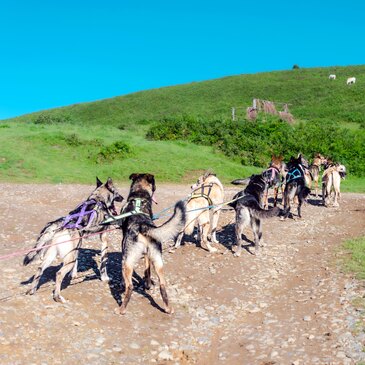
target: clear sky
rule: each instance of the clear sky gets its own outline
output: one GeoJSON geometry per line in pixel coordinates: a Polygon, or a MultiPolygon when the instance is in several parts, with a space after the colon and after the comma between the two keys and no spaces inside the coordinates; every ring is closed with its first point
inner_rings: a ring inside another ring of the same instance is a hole
{"type": "Polygon", "coordinates": [[[161,1],[157,0],[61,0],[2,0],[0,6],[0,119],[40,110],[82,102],[93,101],[142,90],[211,79],[231,75],[291,69],[294,64],[305,67],[365,64],[365,0],[306,0],[302,1],[274,0],[247,1],[224,0],[220,1],[178,0],[161,1]]]}

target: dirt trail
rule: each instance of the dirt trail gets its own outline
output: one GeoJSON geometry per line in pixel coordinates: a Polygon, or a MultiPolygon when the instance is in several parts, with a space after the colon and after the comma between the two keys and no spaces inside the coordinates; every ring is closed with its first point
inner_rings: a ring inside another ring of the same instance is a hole
{"type": "MultiPolygon", "coordinates": [[[[222,211],[218,235],[220,252],[212,255],[196,246],[193,238],[172,254],[167,247],[164,253],[169,296],[176,313],[170,316],[160,310],[161,301],[158,286],[146,293],[137,284],[125,317],[115,314],[120,298],[120,248],[121,234],[117,230],[110,233],[109,275],[112,279],[109,285],[100,281],[96,263],[100,260],[100,245],[96,238],[87,239],[80,253],[79,276],[61,292],[68,301],[64,306],[52,301],[52,291],[54,287],[55,267],[47,271],[40,290],[33,296],[24,296],[28,279],[35,273],[36,265],[25,267],[21,265],[22,257],[0,262],[1,283],[0,310],[0,364],[139,364],[154,363],[163,364],[355,364],[364,359],[365,332],[364,310],[352,300],[365,294],[364,286],[339,270],[336,260],[339,245],[345,239],[365,235],[365,195],[344,194],[339,208],[324,208],[314,199],[303,208],[303,219],[281,221],[276,218],[264,221],[263,230],[263,246],[258,256],[251,255],[248,247],[238,259],[231,254],[234,240],[233,211],[222,211]]],[[[0,184],[1,255],[33,246],[35,238],[46,222],[65,214],[88,195],[93,187],[78,185],[34,185],[0,184]]],[[[160,203],[155,209],[156,213],[189,193],[188,186],[172,185],[158,185],[157,197],[160,203]]],[[[240,189],[227,186],[226,195],[227,200],[240,189]]],[[[127,187],[120,187],[123,196],[127,196],[127,187]]],[[[252,240],[252,234],[248,229],[247,236],[252,240]]],[[[142,274],[142,265],[136,272],[142,274]]]]}

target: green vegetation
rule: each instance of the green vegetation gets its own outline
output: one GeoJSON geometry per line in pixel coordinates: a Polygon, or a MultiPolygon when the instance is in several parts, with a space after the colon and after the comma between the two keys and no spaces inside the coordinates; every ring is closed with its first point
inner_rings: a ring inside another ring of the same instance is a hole
{"type": "Polygon", "coordinates": [[[116,180],[127,181],[129,176],[132,172],[150,172],[156,175],[157,181],[190,183],[200,172],[211,169],[221,176],[223,181],[227,182],[241,176],[248,176],[261,170],[253,167],[244,167],[240,164],[230,160],[221,153],[217,152],[211,147],[202,147],[185,141],[173,142],[157,142],[147,141],[144,137],[145,132],[138,133],[113,127],[97,126],[91,126],[86,129],[81,126],[68,124],[56,125],[44,125],[29,123],[20,123],[14,122],[0,134],[0,177],[2,181],[22,182],[81,183],[92,183],[97,175],[104,180],[109,176],[116,180]]]}
{"type": "Polygon", "coordinates": [[[202,171],[212,168],[224,182],[260,171],[269,161],[271,153],[282,153],[286,158],[301,151],[310,159],[316,151],[329,155],[348,166],[350,176],[343,184],[343,191],[354,191],[365,192],[364,169],[365,97],[365,80],[361,79],[365,71],[365,66],[351,66],[294,70],[227,77],[220,79],[146,91],[91,103],[85,103],[31,114],[0,122],[0,180],[23,182],[73,182],[90,183],[97,175],[103,178],[110,176],[118,180],[127,180],[130,173],[141,171],[154,173],[159,181],[190,182],[202,171]],[[252,104],[252,97],[287,103],[296,120],[295,125],[289,125],[273,117],[262,114],[256,122],[246,122],[245,117],[245,108],[252,104]],[[345,85],[348,76],[357,76],[358,82],[353,85],[345,85]],[[237,120],[233,123],[230,119],[232,106],[236,107],[237,120]],[[329,73],[336,73],[338,80],[328,80],[329,73]]]}
{"type": "Polygon", "coordinates": [[[349,271],[354,273],[358,279],[365,279],[365,237],[360,237],[355,239],[351,240],[345,242],[343,246],[347,253],[347,257],[343,263],[345,268],[349,271]]]}
{"type": "Polygon", "coordinates": [[[335,122],[323,121],[302,122],[293,126],[272,117],[268,120],[252,122],[248,121],[239,123],[228,120],[203,121],[189,117],[184,117],[176,119],[166,119],[153,125],[147,133],[147,137],[156,140],[187,140],[194,143],[211,146],[215,146],[227,156],[233,159],[239,159],[243,165],[253,165],[259,167],[265,166],[272,153],[283,155],[286,161],[292,156],[302,152],[305,156],[312,157],[315,152],[320,152],[334,161],[341,161],[352,174],[359,176],[365,175],[365,131],[351,131],[340,126],[335,122]]]}
{"type": "Polygon", "coordinates": [[[78,104],[23,116],[14,119],[21,121],[36,121],[40,115],[51,115],[53,120],[61,120],[79,124],[113,125],[117,126],[134,124],[139,121],[160,120],[166,117],[175,117],[183,115],[206,118],[210,120],[230,118],[232,106],[243,109],[237,109],[238,120],[243,120],[245,113],[245,109],[252,104],[253,98],[289,103],[290,110],[297,120],[327,119],[332,121],[364,123],[365,119],[365,104],[364,100],[365,90],[365,65],[357,66],[298,69],[292,70],[233,76],[207,81],[149,90],[95,102],[78,104]],[[352,76],[357,77],[357,83],[353,85],[346,85],[346,79],[352,76]],[[337,74],[337,80],[329,80],[328,76],[332,73],[337,74]]]}

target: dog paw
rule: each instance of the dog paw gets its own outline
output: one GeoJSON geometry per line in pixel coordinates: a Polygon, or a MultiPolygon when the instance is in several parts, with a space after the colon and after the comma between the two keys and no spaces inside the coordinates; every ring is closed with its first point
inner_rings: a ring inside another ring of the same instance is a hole
{"type": "Polygon", "coordinates": [[[55,295],[53,298],[56,302],[64,304],[66,303],[66,300],[60,295],[55,295]]]}
{"type": "Polygon", "coordinates": [[[165,313],[169,314],[173,314],[174,312],[174,311],[173,307],[168,307],[164,309],[165,311],[165,313]]]}
{"type": "Polygon", "coordinates": [[[126,313],[126,308],[122,305],[119,309],[119,314],[121,315],[125,315],[126,313]]]}
{"type": "Polygon", "coordinates": [[[110,280],[109,276],[106,274],[102,274],[101,277],[101,281],[105,282],[109,282],[110,280]]]}
{"type": "Polygon", "coordinates": [[[30,288],[32,289],[28,289],[25,294],[28,295],[34,295],[36,291],[36,289],[32,288],[34,289],[30,288]]]}
{"type": "Polygon", "coordinates": [[[232,255],[235,257],[240,257],[241,253],[242,252],[236,252],[232,255]]]}
{"type": "Polygon", "coordinates": [[[218,249],[214,247],[209,247],[208,245],[208,249],[210,253],[214,253],[218,251],[218,249]]]}

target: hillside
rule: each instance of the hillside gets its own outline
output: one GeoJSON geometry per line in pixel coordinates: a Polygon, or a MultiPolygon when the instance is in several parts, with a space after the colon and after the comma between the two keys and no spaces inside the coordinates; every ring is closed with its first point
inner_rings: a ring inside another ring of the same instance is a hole
{"type": "Polygon", "coordinates": [[[0,122],[0,181],[24,182],[87,183],[94,181],[96,175],[103,179],[111,176],[116,180],[127,181],[131,172],[149,172],[155,174],[159,182],[192,182],[201,171],[210,169],[216,172],[224,182],[260,171],[266,166],[272,153],[283,153],[286,159],[300,150],[310,159],[315,151],[322,151],[350,166],[350,178],[344,185],[344,190],[365,191],[364,183],[361,178],[365,170],[362,146],[365,142],[365,77],[365,66],[358,66],[304,69],[227,77],[221,79],[151,90],[94,102],[78,104],[21,116],[0,122]],[[308,129],[300,123],[292,127],[264,121],[261,130],[263,137],[256,132],[255,126],[243,123],[246,107],[251,105],[253,97],[280,102],[287,102],[297,121],[308,123],[308,129]],[[195,122],[196,134],[174,140],[166,137],[146,139],[146,133],[151,131],[151,126],[169,126],[180,133],[185,124],[191,130],[185,120],[195,122]],[[237,121],[230,123],[232,106],[237,107],[237,121]],[[346,85],[346,78],[354,75],[358,80],[355,85],[346,85]],[[337,80],[328,80],[329,73],[336,73],[337,80]],[[345,126],[348,130],[344,134],[339,126],[345,126]],[[331,126],[331,135],[324,129],[331,126]],[[328,140],[334,136],[337,141],[328,140]],[[313,119],[317,125],[311,126],[313,119]]]}
{"type": "MultiPolygon", "coordinates": [[[[336,67],[301,69],[233,76],[214,80],[150,90],[94,102],[78,104],[42,112],[47,114],[56,115],[76,123],[117,125],[125,123],[131,123],[142,120],[156,120],[177,115],[186,114],[208,118],[230,118],[232,106],[245,108],[252,104],[252,98],[258,98],[289,103],[291,111],[297,119],[324,118],[344,122],[363,122],[365,118],[365,65],[360,66],[336,67]],[[358,80],[355,85],[346,86],[346,79],[354,75],[358,80]],[[328,75],[334,72],[337,76],[337,80],[329,80],[328,75]]],[[[35,113],[12,119],[23,121],[31,121],[36,119],[40,113],[35,113]]],[[[241,112],[243,117],[243,108],[241,112]]]]}

